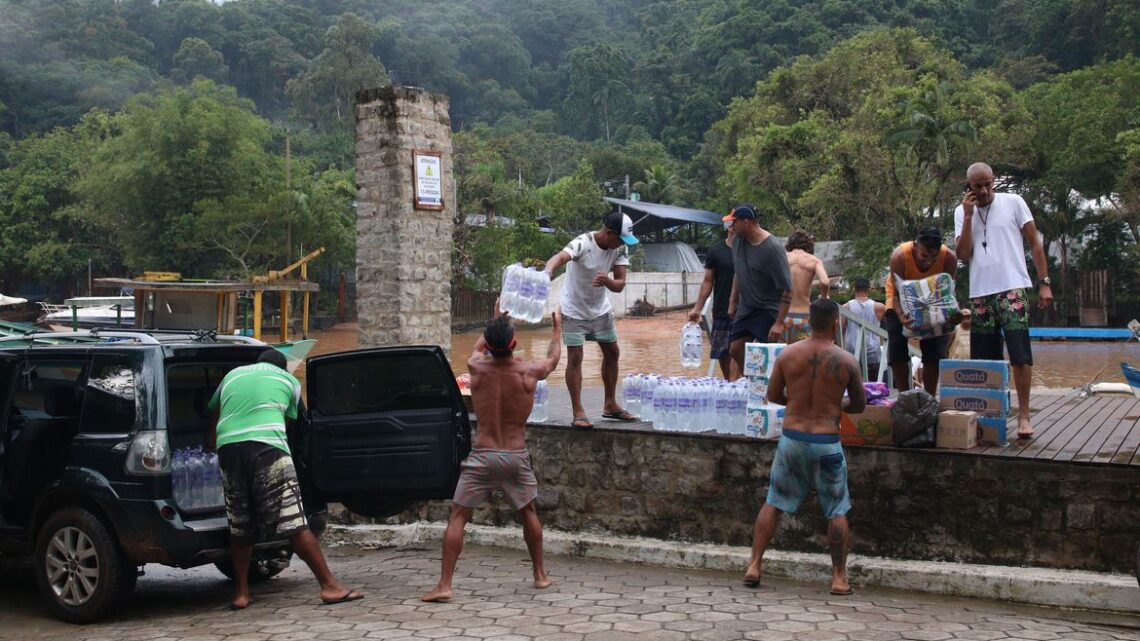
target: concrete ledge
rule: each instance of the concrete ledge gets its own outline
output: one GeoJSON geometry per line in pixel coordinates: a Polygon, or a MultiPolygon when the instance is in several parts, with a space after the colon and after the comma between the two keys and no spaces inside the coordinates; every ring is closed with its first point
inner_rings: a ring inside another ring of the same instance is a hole
{"type": "MultiPolygon", "coordinates": [[[[854,584],[962,597],[1009,601],[1027,604],[1140,614],[1140,588],[1132,576],[1064,570],[921,561],[908,561],[850,555],[848,572],[854,584]]],[[[666,566],[742,573],[750,554],[749,548],[620,537],[612,535],[544,530],[544,550],[550,554],[647,563],[666,566]]],[[[424,544],[439,545],[445,527],[444,523],[422,522],[403,525],[330,525],[322,540],[330,546],[347,545],[369,548],[397,547],[424,544]]],[[[796,581],[823,583],[830,579],[830,559],[827,555],[770,550],[766,555],[763,575],[796,581]]],[[[510,549],[526,550],[520,528],[468,525],[465,540],[472,544],[510,549]]]]}

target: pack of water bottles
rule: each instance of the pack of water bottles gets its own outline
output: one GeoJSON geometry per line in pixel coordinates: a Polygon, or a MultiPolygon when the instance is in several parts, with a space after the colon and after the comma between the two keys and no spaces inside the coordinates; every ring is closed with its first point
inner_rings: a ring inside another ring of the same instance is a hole
{"type": "Polygon", "coordinates": [[[626,375],[622,384],[623,405],[629,411],[652,423],[656,429],[694,433],[712,431],[724,434],[748,435],[748,382],[745,378],[734,382],[713,378],[664,377],[653,374],[634,374],[626,375]]]}
{"type": "Polygon", "coordinates": [[[216,452],[204,452],[202,447],[180,449],[175,451],[172,463],[172,482],[175,501],[182,510],[193,511],[214,510],[224,506],[224,493],[222,476],[216,452]]]}
{"type": "Polygon", "coordinates": [[[684,325],[680,342],[680,358],[682,367],[687,368],[699,368],[701,364],[703,355],[703,333],[699,325],[695,323],[689,322],[684,325]]]}
{"type": "Polygon", "coordinates": [[[785,410],[784,406],[769,402],[768,397],[770,379],[777,359],[787,345],[780,343],[746,343],[745,348],[744,372],[747,390],[747,410],[745,428],[748,435],[762,439],[776,439],[781,435],[785,410]]]}
{"type": "Polygon", "coordinates": [[[515,319],[530,323],[540,322],[544,318],[546,303],[550,290],[550,280],[545,271],[524,267],[518,262],[504,268],[502,279],[502,286],[499,302],[500,310],[515,319]]]}
{"type": "Polygon", "coordinates": [[[539,423],[544,422],[548,419],[549,409],[549,388],[546,380],[539,380],[534,395],[534,404],[531,412],[527,420],[528,423],[539,423]]]}

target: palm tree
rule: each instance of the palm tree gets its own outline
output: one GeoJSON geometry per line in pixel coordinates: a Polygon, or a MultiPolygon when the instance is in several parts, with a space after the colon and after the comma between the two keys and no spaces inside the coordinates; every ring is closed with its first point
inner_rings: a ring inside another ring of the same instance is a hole
{"type": "Polygon", "coordinates": [[[669,204],[679,199],[683,191],[680,179],[676,174],[672,173],[663,165],[658,164],[652,166],[644,171],[644,180],[634,183],[633,188],[642,195],[644,201],[669,204]]]}
{"type": "MultiPolygon", "coordinates": [[[[914,181],[911,186],[914,191],[924,191],[933,187],[933,197],[927,206],[926,215],[931,218],[936,211],[944,211],[949,204],[947,200],[947,185],[952,172],[957,163],[952,163],[952,152],[959,147],[964,149],[977,141],[977,132],[970,120],[962,119],[946,122],[942,116],[949,85],[943,81],[919,98],[912,99],[906,104],[903,116],[903,124],[886,135],[884,140],[889,147],[905,148],[905,161],[915,170],[914,181]]],[[[896,176],[896,183],[902,186],[903,181],[896,176]]],[[[910,220],[911,226],[919,221],[910,220]]]]}

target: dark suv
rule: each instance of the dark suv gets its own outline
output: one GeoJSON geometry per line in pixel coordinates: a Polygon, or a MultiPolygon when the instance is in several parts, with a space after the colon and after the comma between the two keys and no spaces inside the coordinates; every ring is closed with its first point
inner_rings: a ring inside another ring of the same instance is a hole
{"type": "MultiPolygon", "coordinates": [[[[31,554],[38,588],[56,616],[71,622],[91,622],[106,616],[134,587],[141,565],[155,563],[184,568],[213,563],[229,576],[228,530],[223,504],[188,509],[175,502],[171,470],[172,452],[201,445],[209,422],[206,404],[224,375],[235,367],[253,362],[267,346],[236,337],[115,331],[77,335],[87,342],[57,342],[78,336],[46,334],[0,340],[0,554],[31,554]]],[[[401,510],[412,500],[450,498],[458,477],[459,463],[470,449],[471,423],[443,350],[436,346],[366,349],[308,359],[306,385],[308,407],[290,429],[289,439],[313,530],[323,531],[326,502],[335,501],[365,516],[385,516],[401,510]]],[[[287,541],[265,541],[256,545],[252,578],[269,578],[286,567],[291,556],[287,541]]]]}

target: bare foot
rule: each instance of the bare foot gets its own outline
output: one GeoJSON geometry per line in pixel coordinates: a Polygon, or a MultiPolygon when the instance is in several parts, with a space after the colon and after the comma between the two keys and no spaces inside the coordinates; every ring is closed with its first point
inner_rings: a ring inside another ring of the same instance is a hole
{"type": "Polygon", "coordinates": [[[241,610],[247,608],[252,603],[252,599],[251,595],[247,593],[247,594],[235,596],[230,605],[230,610],[241,610]]]}
{"type": "Polygon", "coordinates": [[[552,580],[546,575],[544,574],[540,576],[536,575],[533,584],[536,589],[544,589],[548,587],[552,584],[552,580]]]}
{"type": "Polygon", "coordinates": [[[450,587],[437,586],[436,588],[422,596],[420,601],[429,602],[444,602],[449,601],[452,597],[452,591],[450,587]]]}
{"type": "Polygon", "coordinates": [[[1028,416],[1019,416],[1018,423],[1018,429],[1017,434],[1019,439],[1031,439],[1035,434],[1028,416]]]}

